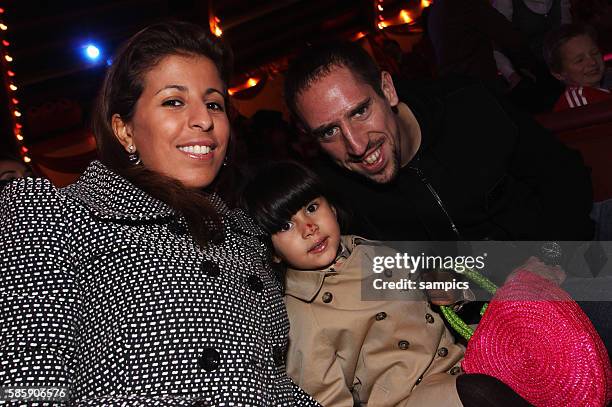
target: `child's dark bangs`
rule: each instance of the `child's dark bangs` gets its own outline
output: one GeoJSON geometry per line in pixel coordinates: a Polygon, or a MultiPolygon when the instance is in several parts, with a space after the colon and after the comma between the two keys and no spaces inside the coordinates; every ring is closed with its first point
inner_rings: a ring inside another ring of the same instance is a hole
{"type": "Polygon", "coordinates": [[[308,180],[300,179],[291,186],[287,185],[283,188],[279,188],[279,191],[284,190],[285,194],[280,194],[273,200],[271,200],[269,207],[269,213],[267,214],[264,228],[268,229],[270,233],[276,233],[280,231],[285,223],[286,223],[300,210],[316,198],[324,195],[320,185],[312,180],[308,180]]]}

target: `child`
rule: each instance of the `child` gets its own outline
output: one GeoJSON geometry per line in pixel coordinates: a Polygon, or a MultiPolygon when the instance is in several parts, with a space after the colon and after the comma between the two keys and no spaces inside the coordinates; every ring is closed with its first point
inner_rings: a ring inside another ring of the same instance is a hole
{"type": "Polygon", "coordinates": [[[296,163],[278,163],[263,169],[247,186],[243,198],[243,204],[255,219],[270,235],[274,250],[273,261],[286,267],[285,299],[290,320],[290,342],[287,357],[287,371],[294,381],[324,406],[462,406],[455,386],[461,369],[459,365],[465,348],[457,343],[438,314],[434,312],[426,301],[361,301],[362,267],[378,248],[375,243],[353,236],[341,236],[336,207],[328,199],[329,195],[313,173],[296,163]]]}
{"type": "Polygon", "coordinates": [[[605,66],[601,51],[597,44],[595,31],[589,27],[579,24],[567,24],[552,32],[547,36],[544,46],[544,56],[552,75],[566,85],[566,89],[555,105],[554,112],[587,105],[607,100],[612,100],[612,94],[609,89],[612,84],[610,74],[606,74],[605,66]]]}

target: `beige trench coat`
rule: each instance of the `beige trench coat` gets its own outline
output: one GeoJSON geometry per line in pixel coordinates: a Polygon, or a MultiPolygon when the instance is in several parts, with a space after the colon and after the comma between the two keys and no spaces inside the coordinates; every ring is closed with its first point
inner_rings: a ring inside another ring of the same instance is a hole
{"type": "MultiPolygon", "coordinates": [[[[457,376],[461,371],[459,364],[465,349],[458,344],[437,313],[433,312],[427,301],[361,301],[361,295],[364,264],[371,264],[371,258],[382,250],[373,243],[356,237],[344,236],[342,240],[349,254],[346,260],[325,270],[309,271],[288,269],[285,299],[290,320],[290,340],[287,358],[287,371],[291,378],[324,406],[353,407],[355,399],[361,406],[376,407],[404,406],[417,407],[434,406],[438,407],[461,406],[455,385],[457,376]]],[[[395,253],[391,249],[383,248],[391,254],[395,253]]]]}

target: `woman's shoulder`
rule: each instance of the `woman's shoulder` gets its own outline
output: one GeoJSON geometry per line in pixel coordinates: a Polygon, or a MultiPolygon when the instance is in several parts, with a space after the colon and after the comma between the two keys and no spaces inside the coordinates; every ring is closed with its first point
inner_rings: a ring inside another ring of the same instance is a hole
{"type": "MultiPolygon", "coordinates": [[[[225,206],[223,206],[224,209],[221,214],[229,221],[230,228],[248,236],[262,236],[266,235],[265,231],[259,226],[255,222],[250,215],[241,208],[235,208],[229,209],[225,206]]],[[[213,205],[218,201],[222,201],[216,195],[213,199],[213,205]]]]}
{"type": "Polygon", "coordinates": [[[55,199],[60,199],[59,189],[53,185],[51,181],[45,178],[37,178],[29,177],[25,178],[16,179],[7,184],[2,190],[0,196],[0,201],[3,202],[19,203],[26,207],[35,206],[41,203],[51,205],[55,199]]]}
{"type": "Polygon", "coordinates": [[[28,229],[37,225],[43,229],[60,227],[66,217],[65,210],[65,198],[60,194],[59,189],[47,179],[41,178],[21,178],[13,181],[4,187],[0,194],[0,221],[3,230],[18,229],[23,229],[23,225],[28,225],[28,229]]]}

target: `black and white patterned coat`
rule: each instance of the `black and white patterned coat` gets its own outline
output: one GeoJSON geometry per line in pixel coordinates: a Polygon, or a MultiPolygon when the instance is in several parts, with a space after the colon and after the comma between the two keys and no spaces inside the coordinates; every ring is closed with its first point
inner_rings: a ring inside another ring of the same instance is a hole
{"type": "Polygon", "coordinates": [[[257,229],[242,212],[228,210],[217,197],[213,200],[223,215],[225,241],[200,250],[188,234],[184,220],[163,203],[151,197],[98,162],[93,162],[76,184],[58,190],[46,179],[30,179],[14,182],[4,189],[0,204],[0,386],[38,387],[45,386],[68,386],[71,391],[71,399],[83,405],[209,406],[273,406],[318,405],[287,378],[283,364],[288,332],[288,322],[280,291],[264,259],[264,247],[257,238],[257,229]]]}

